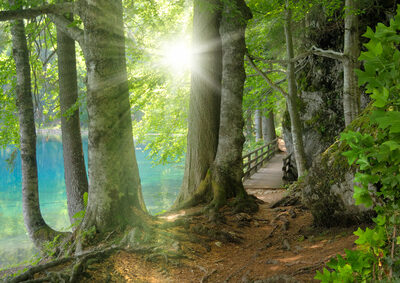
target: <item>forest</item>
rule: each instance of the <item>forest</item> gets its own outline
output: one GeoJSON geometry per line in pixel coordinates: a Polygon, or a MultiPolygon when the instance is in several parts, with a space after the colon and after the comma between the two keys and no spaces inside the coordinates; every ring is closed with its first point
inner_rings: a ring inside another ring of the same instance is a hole
{"type": "Polygon", "coordinates": [[[400,2],[395,0],[112,0],[0,0],[0,281],[10,282],[400,282],[400,2]]]}

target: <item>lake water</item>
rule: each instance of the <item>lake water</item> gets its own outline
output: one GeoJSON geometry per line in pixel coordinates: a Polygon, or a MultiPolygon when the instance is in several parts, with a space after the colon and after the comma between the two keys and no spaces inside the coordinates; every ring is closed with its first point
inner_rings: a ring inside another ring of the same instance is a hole
{"type": "MultiPolygon", "coordinates": [[[[21,172],[21,164],[19,154],[15,160],[12,173],[6,160],[14,149],[8,148],[4,150],[0,149],[0,268],[25,260],[37,252],[27,236],[23,220],[22,211],[21,172]]],[[[62,143],[55,138],[47,139],[38,137],[37,148],[37,156],[39,180],[39,195],[42,214],[46,222],[56,230],[66,229],[70,226],[67,209],[63,164],[62,143]]],[[[141,180],[144,200],[150,213],[154,214],[168,208],[174,201],[179,191],[183,176],[183,164],[153,166],[150,160],[146,159],[147,154],[140,145],[136,147],[136,154],[141,180]]],[[[87,163],[87,139],[83,139],[83,143],[86,163],[87,163]]]]}

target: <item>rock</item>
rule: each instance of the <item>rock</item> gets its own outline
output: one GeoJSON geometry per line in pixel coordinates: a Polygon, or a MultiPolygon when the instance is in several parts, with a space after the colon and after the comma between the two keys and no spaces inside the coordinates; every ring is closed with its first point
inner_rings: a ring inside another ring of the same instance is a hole
{"type": "MultiPolygon", "coordinates": [[[[311,166],[313,159],[329,147],[335,140],[335,139],[344,128],[343,117],[342,102],[339,91],[339,95],[337,90],[328,92],[326,91],[303,91],[301,94],[301,101],[299,105],[303,129],[303,136],[304,148],[306,156],[307,166],[311,166]]],[[[283,133],[288,155],[289,154],[293,153],[292,134],[290,128],[290,121],[288,115],[285,115],[283,123],[283,133]]],[[[295,171],[294,175],[297,177],[296,161],[293,154],[291,156],[291,164],[295,167],[295,171]]]]}
{"type": "MultiPolygon", "coordinates": [[[[356,166],[349,166],[347,159],[341,154],[350,148],[341,141],[337,141],[324,152],[315,159],[312,166],[309,170],[308,175],[303,179],[293,184],[291,189],[301,193],[302,203],[311,210],[315,225],[327,227],[352,225],[368,221],[373,213],[372,209],[368,209],[361,205],[356,205],[353,197],[354,189],[354,185],[353,181],[357,168],[356,166]]],[[[349,130],[359,130],[369,123],[369,115],[370,107],[368,107],[362,116],[352,122],[349,126],[349,130]]]]}
{"type": "Polygon", "coordinates": [[[222,247],[222,242],[217,241],[216,243],[215,241],[215,245],[219,247],[222,247]]]}

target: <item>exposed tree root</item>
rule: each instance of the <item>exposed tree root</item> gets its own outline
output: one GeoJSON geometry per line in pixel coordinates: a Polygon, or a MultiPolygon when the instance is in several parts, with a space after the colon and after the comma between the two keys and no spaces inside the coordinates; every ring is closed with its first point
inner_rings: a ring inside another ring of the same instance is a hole
{"type": "Polygon", "coordinates": [[[35,274],[54,267],[73,261],[76,258],[72,257],[67,257],[59,259],[40,265],[34,266],[30,268],[25,272],[9,280],[6,280],[6,282],[14,283],[19,282],[25,281],[30,279],[34,277],[32,276],[35,274]]]}
{"type": "Polygon", "coordinates": [[[224,281],[224,283],[229,282],[230,282],[231,278],[237,274],[238,274],[253,263],[255,259],[259,256],[259,252],[256,252],[246,263],[245,265],[244,265],[240,268],[229,275],[224,281]]]}
{"type": "Polygon", "coordinates": [[[188,199],[175,205],[173,209],[174,211],[191,207],[204,203],[207,204],[203,212],[212,216],[218,213],[218,210],[228,203],[229,199],[233,197],[233,201],[228,204],[234,208],[234,212],[238,213],[240,212],[253,213],[258,210],[258,202],[256,197],[247,194],[245,190],[243,189],[242,184],[233,185],[225,184],[223,185],[216,180],[220,179],[216,177],[210,172],[214,169],[210,169],[207,173],[206,177],[203,179],[193,195],[188,199]]]}
{"type": "Polygon", "coordinates": [[[275,208],[285,206],[289,206],[300,205],[301,203],[300,197],[296,195],[288,195],[270,205],[270,208],[275,208]]]}
{"type": "Polygon", "coordinates": [[[210,277],[216,272],[218,271],[215,269],[212,270],[212,271],[208,273],[206,271],[206,273],[202,278],[200,281],[202,283],[203,283],[207,282],[210,277]]]}
{"type": "MultiPolygon", "coordinates": [[[[32,267],[20,275],[13,278],[8,278],[8,282],[51,282],[78,282],[83,279],[89,266],[93,263],[103,261],[115,253],[121,251],[143,254],[147,261],[162,263],[165,269],[173,265],[178,265],[182,259],[200,255],[211,250],[210,242],[215,241],[226,243],[240,243],[242,239],[240,232],[230,229],[226,216],[237,215],[235,210],[237,203],[244,203],[235,198],[229,205],[211,214],[204,215],[204,209],[199,216],[181,216],[173,222],[167,222],[160,218],[152,218],[146,225],[135,227],[122,233],[116,231],[103,235],[101,243],[96,233],[92,236],[91,245],[94,241],[99,249],[83,252],[77,255],[54,259],[50,262],[32,267]],[[200,248],[204,247],[205,251],[200,248]]],[[[59,254],[65,255],[67,251],[72,253],[77,234],[72,235],[59,244],[61,248],[59,254]]],[[[203,279],[205,283],[215,271],[204,275],[203,279]]],[[[234,221],[240,221],[239,217],[233,217],[234,221]]],[[[255,200],[249,197],[249,201],[255,200]]]]}

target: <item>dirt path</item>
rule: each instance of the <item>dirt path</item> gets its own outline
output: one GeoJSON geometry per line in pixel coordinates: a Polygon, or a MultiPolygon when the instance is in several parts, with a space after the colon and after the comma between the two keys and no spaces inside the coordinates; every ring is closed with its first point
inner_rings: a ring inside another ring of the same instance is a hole
{"type": "MultiPolygon", "coordinates": [[[[332,257],[339,253],[343,254],[344,249],[351,249],[356,238],[352,233],[356,227],[324,230],[312,228],[312,217],[310,213],[300,207],[284,207],[271,209],[268,204],[261,204],[259,212],[252,216],[245,214],[227,215],[227,222],[219,227],[242,238],[241,243],[224,243],[217,241],[210,242],[208,251],[203,245],[186,245],[180,247],[189,255],[189,259],[183,259],[177,264],[170,264],[146,261],[143,256],[122,252],[115,255],[105,262],[92,266],[93,271],[88,270],[91,278],[81,282],[225,282],[252,282],[276,276],[280,277],[284,276],[293,278],[299,281],[278,281],[282,282],[313,282],[316,270],[321,270],[325,263],[332,257]]],[[[279,282],[277,281],[264,281],[268,282],[279,282]]]]}

